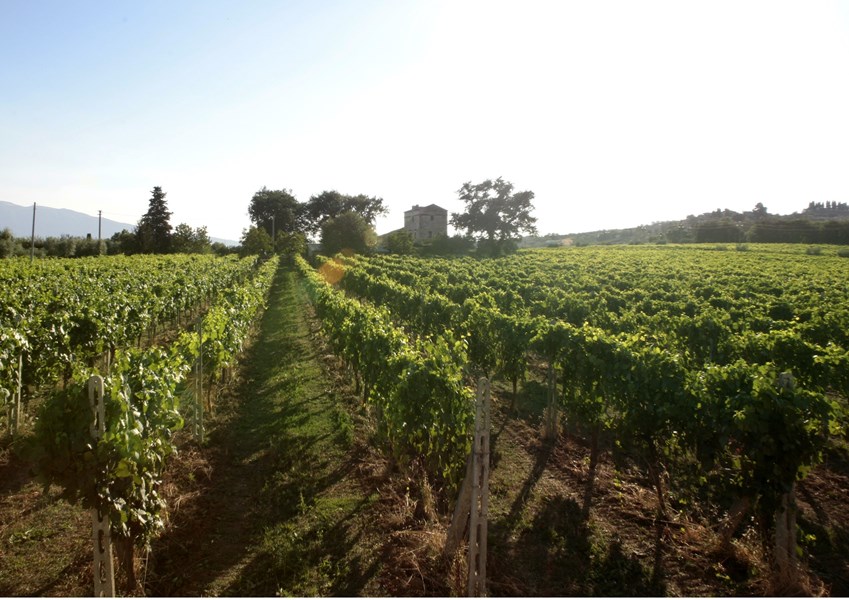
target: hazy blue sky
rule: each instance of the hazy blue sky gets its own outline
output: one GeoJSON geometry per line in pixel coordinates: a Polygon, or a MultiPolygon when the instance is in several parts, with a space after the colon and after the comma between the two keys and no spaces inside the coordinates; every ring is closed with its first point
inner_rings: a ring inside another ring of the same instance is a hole
{"type": "Polygon", "coordinates": [[[134,224],[145,211],[153,185],[165,189],[174,224],[206,225],[213,236],[237,239],[248,224],[247,205],[258,188],[289,188],[301,202],[326,189],[382,196],[392,211],[378,222],[379,233],[399,227],[410,205],[436,203],[454,212],[463,209],[456,192],[464,182],[502,176],[520,188],[533,190],[540,231],[561,233],[630,226],[723,208],[745,211],[762,201],[773,213],[801,211],[810,201],[849,200],[849,5],[838,1],[566,2],[359,1],[355,2],[79,1],[0,0],[0,200],[74,209],[134,224]]]}

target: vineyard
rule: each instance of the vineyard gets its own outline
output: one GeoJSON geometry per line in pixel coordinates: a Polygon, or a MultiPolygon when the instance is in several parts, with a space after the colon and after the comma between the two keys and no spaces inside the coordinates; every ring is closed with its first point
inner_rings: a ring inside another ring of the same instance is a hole
{"type": "Polygon", "coordinates": [[[835,255],[823,256],[787,246],[758,246],[730,253],[714,247],[614,248],[527,252],[500,260],[425,260],[391,255],[324,260],[315,275],[302,263],[332,343],[349,364],[365,401],[373,403],[386,449],[399,463],[425,467],[425,477],[450,497],[459,483],[470,437],[471,406],[459,381],[464,373],[507,381],[513,409],[522,382],[548,388],[541,436],[554,440],[561,425],[590,441],[589,471],[581,504],[584,520],[591,516],[595,471],[604,452],[625,458],[641,470],[655,495],[657,520],[672,525],[690,521],[714,523],[719,547],[728,547],[746,522],[758,522],[771,558],[774,590],[798,583],[798,543],[796,484],[835,447],[843,448],[849,368],[849,263],[835,255]]]}
{"type": "MultiPolygon", "coordinates": [[[[30,424],[34,433],[27,441],[36,472],[45,483],[60,485],[64,497],[91,509],[101,527],[100,554],[111,554],[104,539],[113,540],[128,590],[135,590],[135,550],[162,530],[164,505],[159,491],[164,463],[176,450],[174,435],[189,418],[202,441],[203,406],[211,407],[211,393],[204,397],[231,367],[266,296],[276,270],[277,260],[260,265],[255,258],[235,260],[196,256],[146,257],[29,263],[9,260],[0,276],[7,300],[0,323],[0,396],[3,400],[5,427],[12,438],[30,424]],[[99,379],[98,410],[91,391],[93,377],[99,379]]],[[[114,593],[112,578],[101,572],[95,582],[95,593],[114,593]]],[[[103,568],[111,573],[111,558],[103,568]]]]}
{"type": "MultiPolygon", "coordinates": [[[[447,530],[467,473],[475,420],[475,383],[480,376],[492,381],[493,406],[488,591],[494,595],[724,595],[849,593],[846,424],[849,383],[849,261],[830,250],[813,254],[796,245],[752,245],[735,250],[712,246],[603,247],[533,250],[498,259],[447,259],[384,255],[267,261],[197,256],[146,256],[3,263],[0,278],[6,300],[0,311],[0,425],[13,451],[22,455],[51,496],[91,510],[114,542],[123,592],[159,595],[462,595],[463,557],[443,553],[447,530]],[[91,378],[102,380],[100,418],[92,414],[91,378]],[[144,581],[138,582],[140,549],[145,549],[144,581]],[[244,354],[253,331],[256,347],[244,354]]],[[[34,529],[1,522],[0,553],[31,546],[34,529]]],[[[54,587],[15,587],[0,565],[0,593],[41,595],[54,587]]],[[[87,568],[71,560],[57,580],[87,568]]]]}

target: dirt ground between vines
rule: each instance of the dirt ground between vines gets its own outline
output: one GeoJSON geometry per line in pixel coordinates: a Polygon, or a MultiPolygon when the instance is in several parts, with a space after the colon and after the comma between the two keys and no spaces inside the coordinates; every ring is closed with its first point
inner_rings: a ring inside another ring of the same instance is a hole
{"type": "MultiPolygon", "coordinates": [[[[372,429],[341,362],[330,355],[293,274],[283,269],[272,292],[271,303],[242,367],[217,403],[206,444],[193,443],[186,432],[180,433],[180,454],[168,465],[163,490],[169,504],[167,528],[140,557],[139,572],[145,586],[135,593],[160,596],[238,595],[257,596],[464,596],[463,555],[449,564],[440,554],[450,514],[437,489],[425,494],[377,453],[369,442],[372,429]]],[[[490,493],[488,589],[492,596],[755,596],[783,592],[769,587],[769,565],[756,524],[749,519],[728,551],[717,550],[714,521],[688,521],[682,512],[659,524],[655,518],[657,500],[640,468],[605,453],[599,466],[590,520],[581,517],[589,460],[588,441],[568,430],[553,444],[543,443],[540,433],[544,386],[530,381],[519,395],[516,414],[509,414],[509,391],[495,385],[490,493]]],[[[92,590],[89,513],[58,499],[58,490],[43,491],[29,475],[30,463],[7,446],[0,454],[0,596],[89,596],[92,590]]],[[[837,451],[797,486],[806,588],[785,591],[797,595],[849,596],[849,465],[837,451]]]]}

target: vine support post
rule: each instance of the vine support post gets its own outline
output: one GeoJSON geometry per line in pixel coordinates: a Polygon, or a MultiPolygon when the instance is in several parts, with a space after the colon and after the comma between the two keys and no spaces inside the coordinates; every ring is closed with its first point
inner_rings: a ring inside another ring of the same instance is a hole
{"type": "Polygon", "coordinates": [[[552,441],[557,438],[558,420],[556,377],[554,362],[549,363],[547,380],[548,384],[548,405],[545,413],[543,429],[543,435],[546,440],[552,441]]]}
{"type": "Polygon", "coordinates": [[[798,578],[798,564],[796,556],[796,528],[795,482],[788,493],[782,494],[779,506],[775,513],[775,533],[774,550],[777,572],[778,584],[780,588],[792,589],[798,578]]]}
{"type": "Polygon", "coordinates": [[[486,596],[486,572],[490,446],[490,385],[487,378],[480,378],[478,385],[476,404],[475,431],[472,451],[467,460],[465,475],[446,538],[444,553],[446,559],[451,560],[455,554],[468,524],[468,571],[467,592],[469,596],[486,596]]]}
{"type": "Polygon", "coordinates": [[[448,560],[452,559],[458,548],[466,528],[471,510],[472,498],[473,462],[473,453],[467,457],[466,466],[466,471],[447,535],[444,550],[444,555],[448,560]]]}
{"type": "Polygon", "coordinates": [[[196,381],[197,389],[195,413],[196,423],[195,431],[196,437],[202,445],[204,442],[204,425],[203,420],[204,416],[203,395],[203,332],[202,319],[198,323],[199,351],[197,369],[197,376],[196,381]]]}
{"type": "MultiPolygon", "coordinates": [[[[104,514],[102,503],[99,497],[95,493],[95,501],[96,507],[91,509],[93,526],[94,582],[94,597],[115,597],[114,571],[110,525],[108,513],[104,514]]],[[[96,446],[105,431],[104,383],[101,376],[92,376],[88,383],[89,401],[93,416],[90,432],[96,446]]]]}
{"type": "Polygon", "coordinates": [[[10,435],[15,436],[18,432],[21,420],[22,398],[22,376],[23,352],[19,356],[16,379],[15,391],[12,404],[9,425],[10,435]]]}
{"type": "MultiPolygon", "coordinates": [[[[779,588],[792,589],[798,581],[798,562],[796,554],[797,545],[796,540],[797,529],[795,491],[795,482],[791,482],[789,491],[780,496],[779,505],[775,512],[775,528],[774,551],[778,583],[779,588]]],[[[781,373],[778,378],[777,385],[780,389],[794,390],[797,384],[791,373],[781,373]]]]}
{"type": "Polygon", "coordinates": [[[487,552],[490,443],[490,384],[487,378],[483,377],[478,381],[475,426],[475,434],[472,458],[472,468],[471,503],[468,554],[468,597],[486,596],[486,572],[487,552]]]}

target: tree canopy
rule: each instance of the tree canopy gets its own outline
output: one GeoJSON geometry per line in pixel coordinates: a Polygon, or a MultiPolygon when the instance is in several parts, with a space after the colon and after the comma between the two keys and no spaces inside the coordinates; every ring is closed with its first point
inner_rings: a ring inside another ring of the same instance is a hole
{"type": "Polygon", "coordinates": [[[365,253],[371,250],[376,242],[376,236],[372,227],[361,214],[349,210],[334,218],[325,220],[321,227],[321,240],[322,252],[330,257],[338,252],[365,253]]]}
{"type": "Polygon", "coordinates": [[[326,221],[337,218],[344,213],[350,212],[360,215],[366,223],[373,224],[376,217],[387,212],[382,199],[361,194],[354,196],[341,194],[333,189],[311,197],[309,201],[303,205],[302,220],[302,226],[307,233],[315,234],[321,230],[326,221]]]}
{"type": "Polygon", "coordinates": [[[179,253],[208,253],[212,251],[211,243],[205,226],[193,229],[187,223],[180,223],[174,230],[171,241],[171,246],[172,252],[179,253]]]}
{"type": "Polygon", "coordinates": [[[273,250],[272,240],[268,232],[261,227],[251,227],[250,229],[244,230],[240,242],[241,243],[240,252],[241,256],[255,255],[266,256],[271,254],[273,250]]]}
{"type": "Polygon", "coordinates": [[[160,186],[155,186],[152,191],[152,196],[149,202],[149,208],[139,221],[136,232],[138,243],[138,250],[142,253],[166,253],[170,251],[171,235],[172,227],[170,223],[171,212],[167,209],[166,194],[160,186]]]}
{"type": "Polygon", "coordinates": [[[390,233],[386,235],[385,242],[386,249],[390,254],[407,255],[413,254],[414,248],[414,241],[412,236],[406,229],[402,229],[390,233]]]}
{"type": "Polygon", "coordinates": [[[465,202],[466,208],[465,213],[452,213],[451,224],[458,229],[465,230],[468,235],[491,242],[513,240],[520,236],[521,232],[532,234],[536,233],[536,218],[531,215],[534,193],[530,191],[513,192],[514,185],[499,178],[493,181],[489,179],[474,185],[470,182],[465,183],[458,192],[459,198],[465,202]]]}
{"type": "Polygon", "coordinates": [[[308,243],[306,237],[302,232],[298,232],[277,234],[276,240],[274,242],[274,250],[276,253],[293,259],[295,255],[299,255],[306,256],[308,249],[308,243]]]}
{"type": "Polygon", "coordinates": [[[265,187],[255,193],[250,202],[248,212],[252,222],[266,231],[270,237],[278,233],[291,233],[300,229],[301,212],[302,208],[290,190],[269,190],[265,187]]]}

